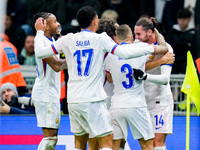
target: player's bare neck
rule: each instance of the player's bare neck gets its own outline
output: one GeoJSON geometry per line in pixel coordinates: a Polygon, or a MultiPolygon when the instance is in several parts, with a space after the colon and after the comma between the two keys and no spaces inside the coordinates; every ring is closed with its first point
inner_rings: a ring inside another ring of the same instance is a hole
{"type": "Polygon", "coordinates": [[[130,39],[122,40],[118,40],[118,42],[119,44],[124,43],[132,44],[134,42],[130,40],[132,39],[128,38],[130,39]]]}
{"type": "MultiPolygon", "coordinates": [[[[90,26],[85,29],[88,30],[89,30],[93,32],[97,32],[95,31],[97,30],[95,24],[92,22],[90,26]]],[[[83,29],[82,28],[82,30],[83,30],[83,29]]]]}
{"type": "Polygon", "coordinates": [[[151,44],[156,43],[156,39],[154,34],[152,34],[152,35],[147,42],[147,43],[151,44]]]}
{"type": "Polygon", "coordinates": [[[49,32],[45,32],[44,35],[49,38],[50,38],[51,40],[52,36],[49,32]]]}

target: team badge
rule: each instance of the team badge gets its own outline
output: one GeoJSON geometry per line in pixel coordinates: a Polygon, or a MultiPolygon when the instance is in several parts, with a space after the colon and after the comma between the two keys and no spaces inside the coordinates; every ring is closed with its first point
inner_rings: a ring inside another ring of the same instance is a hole
{"type": "Polygon", "coordinates": [[[57,117],[56,119],[56,124],[60,123],[59,122],[59,119],[57,117]]]}

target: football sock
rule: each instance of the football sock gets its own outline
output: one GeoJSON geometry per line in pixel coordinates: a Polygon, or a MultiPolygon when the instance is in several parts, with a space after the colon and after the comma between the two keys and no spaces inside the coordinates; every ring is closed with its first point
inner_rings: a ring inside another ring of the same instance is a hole
{"type": "Polygon", "coordinates": [[[52,136],[54,137],[47,137],[43,138],[39,145],[37,150],[54,150],[58,139],[57,136],[52,136]]]}

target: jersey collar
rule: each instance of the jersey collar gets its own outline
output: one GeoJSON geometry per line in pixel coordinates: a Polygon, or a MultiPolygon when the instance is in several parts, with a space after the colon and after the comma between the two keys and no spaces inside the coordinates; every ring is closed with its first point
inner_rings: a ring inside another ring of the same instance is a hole
{"type": "Polygon", "coordinates": [[[87,29],[85,29],[80,32],[86,31],[87,32],[93,32],[87,29]]]}
{"type": "Polygon", "coordinates": [[[122,42],[121,45],[128,44],[130,43],[122,42]]]}
{"type": "Polygon", "coordinates": [[[52,43],[53,41],[53,39],[49,38],[50,37],[44,36],[51,41],[52,43]]]}

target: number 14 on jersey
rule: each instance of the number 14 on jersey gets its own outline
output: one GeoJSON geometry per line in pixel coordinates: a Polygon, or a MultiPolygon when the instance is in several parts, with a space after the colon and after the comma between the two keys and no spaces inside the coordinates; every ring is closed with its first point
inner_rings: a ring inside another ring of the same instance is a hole
{"type": "Polygon", "coordinates": [[[157,130],[161,128],[164,124],[164,122],[163,115],[155,115],[154,117],[156,120],[155,119],[156,123],[156,128],[155,129],[157,130]]]}

